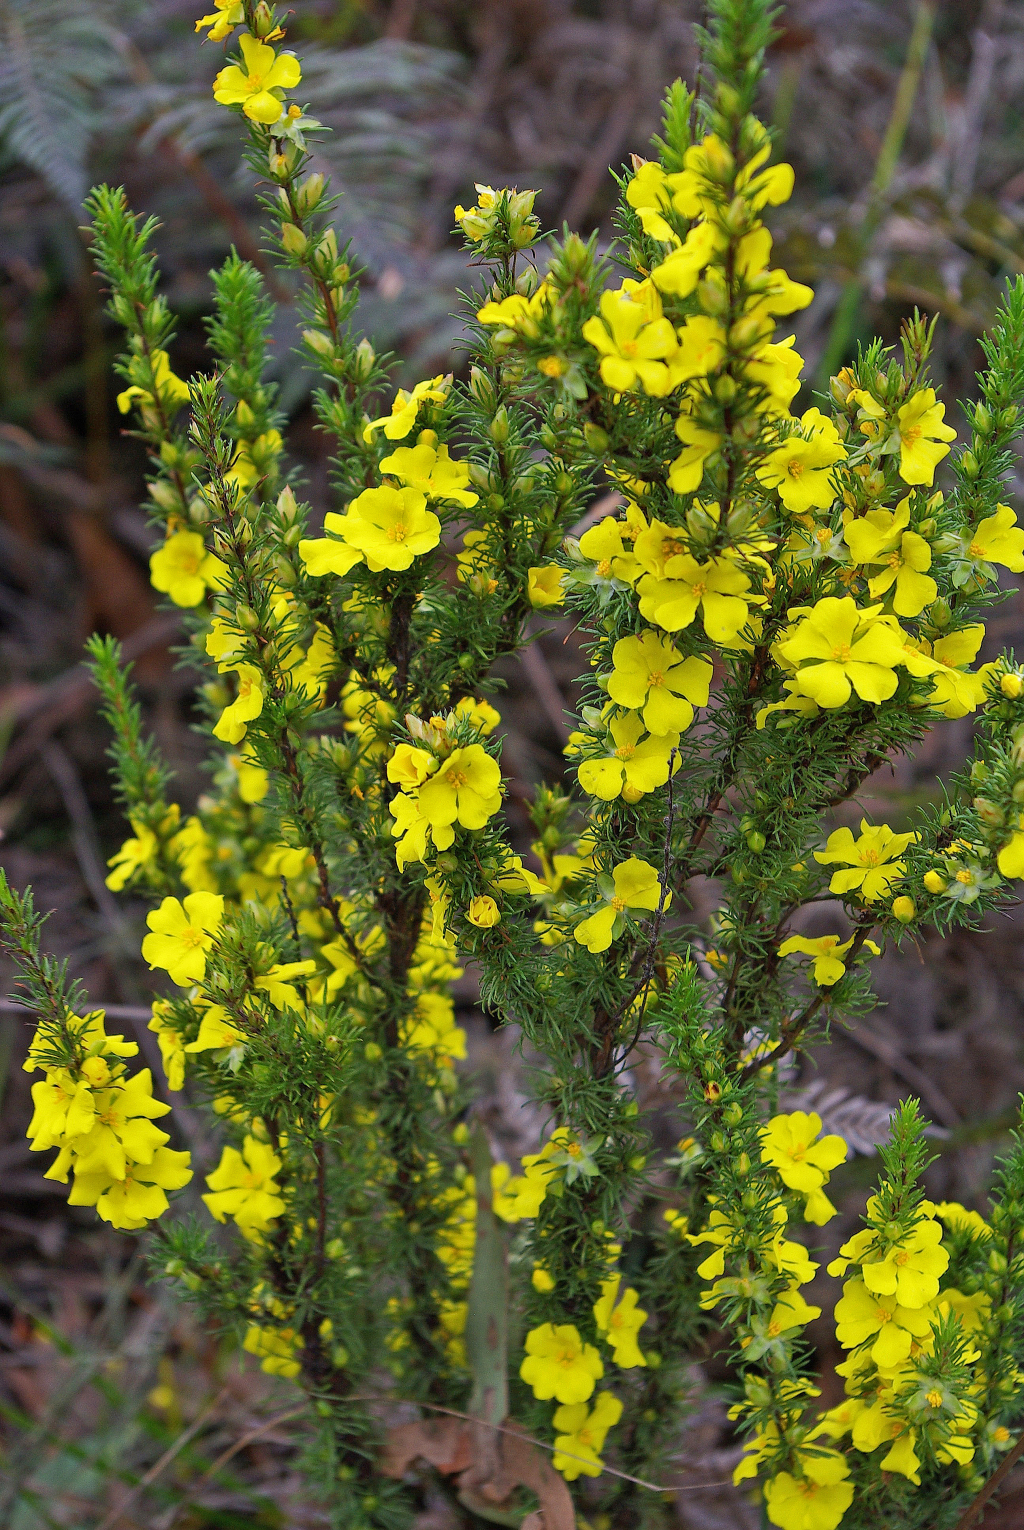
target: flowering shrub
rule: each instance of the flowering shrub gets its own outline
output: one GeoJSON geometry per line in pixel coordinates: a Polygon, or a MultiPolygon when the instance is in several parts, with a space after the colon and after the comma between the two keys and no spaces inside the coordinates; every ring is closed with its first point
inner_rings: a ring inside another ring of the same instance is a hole
{"type": "MultiPolygon", "coordinates": [[[[774,267],[763,215],[793,188],[752,108],[770,25],[765,0],[714,0],[701,101],[673,86],[656,155],[623,175],[614,265],[573,234],[544,244],[531,193],[487,188],[455,216],[483,277],[468,306],[469,380],[439,375],[389,397],[387,367],[353,325],[359,289],[307,143],[320,129],[300,106],[301,70],[273,5],[220,0],[197,25],[238,45],[213,94],[242,119],[278,261],[299,279],[302,346],[322,380],[315,407],[334,444],[338,510],[312,529],[283,452],[282,418],[264,373],[271,308],[257,271],[233,255],[214,276],[210,374],[179,380],[167,361],[172,326],[142,226],[117,189],[91,197],[96,259],[127,341],[120,400],[151,455],[150,508],[167,537],[152,559],[153,581],[186,616],[213,744],[212,788],[184,820],[109,641],[91,645],[131,836],[111,862],[110,885],[153,896],[142,955],[172,986],[152,1009],[169,1088],[207,1099],[226,1141],[203,1198],[210,1220],[167,1219],[156,1241],[156,1263],[271,1371],[306,1389],[320,1430],[309,1479],[341,1526],[407,1526],[420,1504],[416,1459],[455,1479],[462,1505],[540,1530],[572,1525],[572,1499],[613,1526],[667,1524],[669,1456],[687,1393],[687,1357],[712,1326],[732,1337],[735,1419],[748,1441],[736,1481],[756,1480],[768,1521],[787,1530],[952,1525],[996,1468],[1021,1416],[1024,1145],[997,1171],[989,1217],[924,1198],[922,1122],[913,1103],[899,1111],[864,1221],[830,1269],[845,1280],[834,1314],[847,1400],[823,1413],[805,1339],[814,1232],[836,1213],[825,1189],[846,1148],[812,1115],[777,1110],[778,1063],[870,1004],[869,958],[928,925],[975,924],[1024,872],[1024,675],[1009,657],[974,668],[1001,569],[1024,570],[1024,533],[999,498],[1024,395],[1024,281],[1008,289],[961,446],[927,380],[931,326],[915,316],[895,357],[874,343],[831,380],[828,398],[794,415],[803,362],[777,323],[811,302],[811,291],[774,267]],[[562,607],[583,633],[593,669],[567,753],[578,791],[535,793],[535,870],[514,853],[505,821],[495,661],[523,645],[533,612],[562,607]],[[536,1079],[550,1134],[520,1165],[493,1164],[454,1063],[466,1053],[449,990],[464,958],[476,964],[488,1010],[516,1024],[545,1065],[536,1079]],[[976,755],[942,804],[904,831],[867,821],[828,833],[827,817],[887,758],[946,717],[978,716],[976,755]],[[631,1090],[630,1057],[639,1045],[659,1050],[687,1103],[678,1156],[657,1160],[631,1090]],[[696,876],[719,890],[711,926],[696,925],[685,892],[696,876]],[[389,1425],[389,1402],[416,1403],[435,1426],[389,1425]],[[585,512],[602,480],[621,507],[592,525],[585,512]],[[833,930],[806,934],[807,905],[822,905],[833,930]]],[[[137,1231],[191,1178],[187,1154],[169,1149],[151,1079],[41,950],[32,902],[0,886],[5,932],[37,1014],[32,1147],[59,1151],[48,1173],[115,1226],[137,1231]]]]}

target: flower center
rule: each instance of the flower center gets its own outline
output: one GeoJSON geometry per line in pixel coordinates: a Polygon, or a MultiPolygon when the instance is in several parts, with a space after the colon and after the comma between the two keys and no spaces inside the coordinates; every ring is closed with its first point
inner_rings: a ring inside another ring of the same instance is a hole
{"type": "Polygon", "coordinates": [[[621,913],[625,910],[627,905],[623,899],[617,896],[611,899],[611,906],[616,913],[621,913]]]}
{"type": "Polygon", "coordinates": [[[771,1321],[768,1326],[767,1333],[770,1338],[777,1338],[781,1331],[781,1324],[777,1321],[771,1321]]]}
{"type": "Polygon", "coordinates": [[[975,541],[970,544],[969,551],[970,555],[975,558],[983,558],[985,555],[985,548],[979,543],[975,541]]]}
{"type": "Polygon", "coordinates": [[[576,1358],[575,1352],[570,1349],[563,1349],[558,1352],[555,1358],[556,1363],[567,1369],[571,1368],[575,1364],[576,1358]]]}
{"type": "Polygon", "coordinates": [[[264,75],[256,73],[250,73],[247,80],[247,85],[250,90],[255,91],[262,89],[264,75]]]}
{"type": "Polygon", "coordinates": [[[194,553],[185,552],[179,556],[179,566],[182,573],[188,575],[193,575],[197,572],[201,560],[199,556],[194,553]]]}
{"type": "Polygon", "coordinates": [[[862,864],[873,867],[879,865],[881,858],[879,852],[873,849],[869,849],[864,852],[862,856],[862,864]]]}
{"type": "Polygon", "coordinates": [[[851,655],[851,649],[849,644],[841,644],[833,647],[831,656],[833,661],[844,663],[849,662],[851,655]]]}
{"type": "Polygon", "coordinates": [[[909,1261],[910,1255],[909,1251],[903,1250],[895,1256],[895,1263],[902,1267],[909,1261]]]}
{"type": "Polygon", "coordinates": [[[892,1313],[880,1307],[876,1309],[875,1316],[878,1323],[883,1326],[892,1320],[892,1313]]]}
{"type": "Polygon", "coordinates": [[[570,1157],[577,1158],[581,1156],[582,1150],[578,1143],[572,1143],[567,1146],[566,1151],[570,1157]]]}
{"type": "Polygon", "coordinates": [[[973,873],[967,869],[962,869],[956,873],[956,880],[965,885],[969,885],[974,881],[973,873]]]}
{"type": "Polygon", "coordinates": [[[664,676],[662,672],[652,671],[649,676],[649,686],[653,688],[664,686],[664,676]]]}
{"type": "Polygon", "coordinates": [[[602,559],[597,566],[597,572],[600,577],[605,578],[609,577],[611,573],[611,562],[607,559],[602,559]]]}
{"type": "Polygon", "coordinates": [[[825,527],[817,528],[816,535],[817,539],[822,547],[825,548],[829,546],[831,542],[833,534],[830,528],[825,527]]]}
{"type": "Polygon", "coordinates": [[[402,523],[398,523],[388,529],[387,535],[389,540],[393,542],[402,542],[406,539],[408,532],[407,527],[402,523]]]}
{"type": "Polygon", "coordinates": [[[467,782],[467,776],[462,771],[451,771],[448,776],[448,783],[453,790],[459,790],[466,786],[467,782]]]}
{"type": "Polygon", "coordinates": [[[919,425],[913,425],[902,428],[900,433],[904,442],[911,444],[916,443],[922,436],[922,427],[919,425]]]}
{"type": "Polygon", "coordinates": [[[615,751],[615,757],[624,760],[631,759],[635,753],[635,745],[631,744],[625,744],[618,747],[615,751]]]}
{"type": "Polygon", "coordinates": [[[787,471],[790,477],[797,479],[801,477],[804,470],[804,464],[798,459],[791,459],[787,466],[787,471]]]}
{"type": "Polygon", "coordinates": [[[937,1389],[933,1389],[926,1394],[926,1400],[932,1408],[937,1408],[941,1407],[943,1399],[942,1394],[937,1389]]]}
{"type": "Polygon", "coordinates": [[[662,548],[663,554],[666,558],[672,556],[681,555],[685,550],[683,544],[677,539],[667,538],[663,541],[662,548]]]}
{"type": "Polygon", "coordinates": [[[181,944],[188,949],[198,949],[203,948],[205,939],[204,932],[192,925],[183,930],[178,938],[181,944]]]}
{"type": "Polygon", "coordinates": [[[705,595],[707,588],[706,582],[696,582],[691,587],[693,596],[699,600],[705,595]]]}
{"type": "Polygon", "coordinates": [[[903,561],[902,555],[900,551],[893,551],[889,556],[887,560],[889,568],[898,569],[902,567],[903,561]]]}

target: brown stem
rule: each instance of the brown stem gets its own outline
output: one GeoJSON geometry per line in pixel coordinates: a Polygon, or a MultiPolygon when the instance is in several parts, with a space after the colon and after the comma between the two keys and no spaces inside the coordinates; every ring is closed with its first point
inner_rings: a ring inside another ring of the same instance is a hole
{"type": "Polygon", "coordinates": [[[978,1515],[1017,1463],[1024,1455],[1024,1433],[1022,1433],[1014,1445],[957,1522],[954,1530],[969,1530],[975,1523],[978,1515]]]}

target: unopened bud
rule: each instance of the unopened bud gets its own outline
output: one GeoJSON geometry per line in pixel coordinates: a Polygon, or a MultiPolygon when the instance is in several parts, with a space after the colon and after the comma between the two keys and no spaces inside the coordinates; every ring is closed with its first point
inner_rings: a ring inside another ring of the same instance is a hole
{"type": "Polygon", "coordinates": [[[1005,821],[1005,815],[996,803],[983,796],[978,796],[973,799],[973,806],[981,822],[991,828],[1001,827],[1005,821]]]}
{"type": "Polygon", "coordinates": [[[327,358],[333,355],[335,347],[330,335],[321,330],[307,329],[303,331],[303,339],[308,347],[319,356],[327,358]]]}
{"type": "Polygon", "coordinates": [[[495,407],[496,397],[493,381],[487,374],[479,368],[474,366],[471,370],[469,387],[472,395],[485,409],[491,410],[495,407]]]}
{"type": "Polygon", "coordinates": [[[363,381],[368,380],[373,371],[376,360],[376,353],[370,341],[364,337],[357,346],[355,353],[354,370],[357,377],[363,381]]]}
{"type": "Polygon", "coordinates": [[[916,906],[912,898],[908,896],[899,896],[892,902],[891,910],[895,918],[902,924],[910,924],[916,916],[916,906]]]}
{"type": "Polygon", "coordinates": [[[946,889],[948,884],[944,877],[936,870],[931,870],[923,876],[923,884],[927,891],[937,895],[943,893],[946,889]]]}
{"type": "Polygon", "coordinates": [[[314,172],[307,176],[296,190],[295,197],[296,205],[303,214],[307,214],[313,211],[322,199],[326,184],[325,176],[318,172],[314,172]]]}
{"type": "Polygon", "coordinates": [[[299,508],[292,488],[289,484],[279,494],[276,503],[277,513],[286,524],[291,524],[298,518],[299,508]]]}
{"type": "Polygon", "coordinates": [[[489,426],[489,434],[496,445],[504,445],[509,440],[509,420],[506,408],[503,404],[496,412],[489,426]]]}
{"type": "Polygon", "coordinates": [[[584,427],[584,439],[589,449],[597,455],[603,455],[607,452],[610,442],[608,434],[604,429],[591,423],[587,423],[584,427]]]}
{"type": "Polygon", "coordinates": [[[253,609],[245,603],[239,603],[235,608],[235,619],[239,626],[254,632],[259,626],[259,618],[253,609]]]}
{"type": "Polygon", "coordinates": [[[281,225],[281,241],[284,251],[288,254],[294,256],[301,256],[305,251],[308,245],[308,239],[302,229],[292,222],[287,222],[281,225]]]}
{"type": "Polygon", "coordinates": [[[964,452],[960,460],[960,466],[963,473],[969,480],[973,480],[977,478],[979,474],[979,465],[973,452],[969,450],[964,452]]]}
{"type": "Polygon", "coordinates": [[[698,295],[702,310],[710,316],[720,316],[728,310],[729,304],[729,296],[725,288],[720,282],[709,277],[698,284],[698,295]]]}
{"type": "Polygon", "coordinates": [[[1003,695],[1010,699],[1017,699],[1024,689],[1024,677],[1017,670],[1003,674],[1000,678],[1000,689],[1003,695]]]}

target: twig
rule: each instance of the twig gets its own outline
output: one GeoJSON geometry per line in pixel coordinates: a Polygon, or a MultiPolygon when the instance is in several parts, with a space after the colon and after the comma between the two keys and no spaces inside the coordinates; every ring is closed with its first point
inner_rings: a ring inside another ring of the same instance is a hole
{"type": "Polygon", "coordinates": [[[536,643],[531,643],[519,650],[518,657],[544,711],[563,745],[569,741],[570,732],[566,719],[565,702],[546,659],[536,643]]]}
{"type": "Polygon", "coordinates": [[[59,743],[52,741],[43,745],[40,751],[42,760],[58,788],[72,828],[72,842],[82,875],[99,911],[121,943],[126,943],[127,933],[122,912],[105,882],[103,861],[91,812],[78,772],[71,758],[59,743]]]}
{"type": "Polygon", "coordinates": [[[224,1388],[217,1396],[197,1417],[131,1490],[121,1505],[104,1518],[96,1530],[111,1530],[128,1510],[166,1469],[200,1430],[229,1394],[229,1388],[224,1388]]]}
{"type": "Polygon", "coordinates": [[[896,1045],[868,1028],[860,1026],[838,1033],[887,1065],[916,1091],[942,1125],[953,1130],[963,1124],[957,1112],[940,1088],[924,1071],[906,1057],[896,1045]]]}
{"type": "MultiPolygon", "coordinates": [[[[97,1003],[93,1008],[102,1008],[108,1018],[133,1022],[148,1022],[152,1015],[151,1006],[97,1003]]],[[[31,1010],[32,1006],[10,999],[0,999],[0,1013],[22,1015],[31,1010]]]]}
{"type": "Polygon", "coordinates": [[[978,1514],[1024,1454],[1024,1434],[1023,1432],[1011,1450],[1005,1457],[998,1468],[975,1497],[955,1526],[953,1530],[969,1530],[976,1520],[978,1514]]]}
{"type": "MultiPolygon", "coordinates": [[[[51,735],[61,726],[72,719],[88,704],[95,694],[95,683],[90,669],[83,663],[69,670],[39,691],[17,710],[16,721],[29,724],[24,733],[9,747],[0,764],[0,781],[7,781],[35,756],[51,735]]],[[[155,648],[168,644],[182,632],[178,615],[166,614],[145,623],[121,644],[121,656],[124,662],[132,661],[155,648]]]]}

